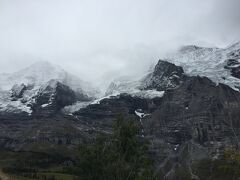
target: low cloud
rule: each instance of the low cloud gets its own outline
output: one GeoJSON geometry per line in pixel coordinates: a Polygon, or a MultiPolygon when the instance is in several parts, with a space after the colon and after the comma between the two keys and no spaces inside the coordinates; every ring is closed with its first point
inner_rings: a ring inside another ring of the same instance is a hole
{"type": "Polygon", "coordinates": [[[194,0],[148,0],[135,0],[131,1],[123,0],[119,1],[115,0],[43,0],[10,0],[0,0],[0,72],[12,72],[31,64],[36,61],[43,60],[58,64],[65,69],[82,78],[93,82],[108,77],[109,79],[120,75],[136,75],[140,74],[147,69],[149,65],[155,62],[166,53],[182,45],[190,44],[194,44],[206,46],[218,46],[223,47],[229,44],[240,40],[240,0],[204,0],[200,1],[194,0]]]}

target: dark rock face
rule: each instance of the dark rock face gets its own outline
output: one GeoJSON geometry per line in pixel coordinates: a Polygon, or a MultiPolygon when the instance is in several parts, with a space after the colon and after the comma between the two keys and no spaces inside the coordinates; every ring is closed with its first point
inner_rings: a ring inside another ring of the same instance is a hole
{"type": "MultiPolygon", "coordinates": [[[[116,98],[102,100],[99,105],[92,105],[75,113],[80,121],[88,122],[92,126],[99,128],[103,131],[106,130],[111,131],[110,126],[113,121],[116,114],[121,113],[130,118],[134,116],[135,109],[142,109],[145,114],[151,114],[141,119],[144,137],[151,141],[151,153],[157,161],[157,166],[166,174],[166,178],[173,179],[171,175],[175,168],[176,164],[184,165],[186,169],[191,169],[191,163],[208,156],[213,156],[217,157],[227,147],[236,146],[240,145],[238,139],[240,135],[240,93],[223,84],[217,85],[207,78],[198,76],[190,77],[183,75],[181,68],[177,68],[169,62],[169,66],[165,66],[166,73],[161,73],[158,68],[163,70],[161,66],[156,66],[152,78],[159,77],[171,77],[171,69],[179,74],[181,78],[181,82],[174,88],[168,88],[162,84],[158,84],[159,89],[167,88],[162,98],[146,99],[135,98],[130,96],[122,95],[116,98]]],[[[156,88],[155,84],[151,84],[155,86],[150,86],[146,89],[156,88]]],[[[166,65],[168,63],[160,61],[158,65],[162,64],[166,65]]],[[[138,120],[138,116],[135,116],[134,120],[138,120]]]]}
{"type": "Polygon", "coordinates": [[[175,65],[166,61],[159,60],[159,61],[155,67],[154,72],[147,77],[143,80],[143,89],[156,89],[160,91],[163,90],[177,88],[181,83],[185,76],[184,77],[184,72],[182,68],[183,67],[177,66],[175,65]]]}
{"type": "MultiPolygon", "coordinates": [[[[36,99],[36,105],[33,107],[34,111],[32,116],[28,117],[24,115],[20,116],[0,115],[0,146],[16,149],[26,148],[33,143],[40,142],[45,142],[56,145],[74,146],[81,142],[92,138],[99,132],[111,133],[111,126],[117,115],[121,113],[127,118],[131,118],[139,124],[144,133],[144,137],[151,141],[151,145],[150,152],[156,161],[156,167],[166,174],[166,179],[173,179],[173,173],[177,164],[182,166],[191,171],[191,163],[208,156],[213,156],[217,157],[225,147],[235,146],[239,146],[240,128],[240,93],[223,84],[217,85],[207,78],[198,76],[190,77],[184,75],[183,69],[165,61],[159,61],[153,73],[145,79],[145,85],[143,89],[147,90],[151,89],[164,90],[165,94],[162,98],[146,99],[123,94],[107,99],[101,100],[99,104],[92,104],[76,112],[71,116],[63,115],[59,110],[65,106],[74,103],[79,96],[74,93],[69,87],[58,83],[53,86],[48,85],[36,99]],[[148,115],[143,117],[140,124],[139,117],[134,113],[138,109],[148,115]]],[[[229,66],[233,66],[236,62],[229,61],[229,66]]],[[[79,95],[83,99],[86,97],[79,95]]]]}
{"type": "Polygon", "coordinates": [[[56,88],[55,97],[53,103],[54,104],[56,105],[56,109],[58,110],[66,106],[66,105],[70,105],[77,101],[77,97],[74,91],[69,88],[69,87],[64,85],[60,83],[58,83],[56,88]]]}
{"type": "MultiPolygon", "coordinates": [[[[46,143],[50,145],[62,145],[66,146],[77,145],[82,141],[87,139],[92,136],[84,131],[79,131],[78,127],[79,125],[74,121],[72,116],[67,116],[61,113],[61,109],[66,106],[72,104],[78,100],[83,101],[90,100],[85,94],[75,92],[67,86],[60,83],[56,81],[52,80],[45,86],[40,89],[35,97],[33,97],[33,103],[28,105],[32,107],[32,114],[28,114],[27,112],[16,111],[12,112],[8,111],[0,111],[0,148],[8,148],[16,150],[24,149],[28,148],[32,146],[32,144],[46,143]]],[[[19,94],[22,93],[18,93],[18,100],[22,100],[19,94]]],[[[24,85],[23,87],[21,91],[24,91],[25,87],[24,85]]],[[[32,87],[26,87],[27,90],[32,87]]],[[[21,89],[19,87],[16,89],[21,89]]]]}
{"type": "Polygon", "coordinates": [[[77,97],[76,93],[67,86],[62,84],[59,82],[50,82],[49,86],[48,84],[40,93],[39,92],[35,99],[35,103],[33,106],[33,114],[39,116],[47,116],[55,113],[64,107],[72,104],[78,100],[77,97]]]}
{"type": "Polygon", "coordinates": [[[78,119],[96,128],[99,128],[103,130],[111,131],[112,124],[115,119],[121,114],[125,117],[136,119],[135,112],[135,110],[139,108],[143,109],[147,111],[149,110],[148,100],[136,97],[133,97],[127,94],[122,94],[118,96],[110,98],[111,99],[104,99],[98,104],[89,105],[89,106],[74,113],[74,115],[78,117],[78,119]]]}
{"type": "Polygon", "coordinates": [[[155,157],[160,155],[159,159],[163,159],[159,163],[161,168],[166,175],[166,179],[175,179],[171,176],[175,169],[175,165],[179,163],[181,167],[188,164],[186,168],[191,170],[191,163],[208,156],[212,157],[216,157],[223,152],[224,149],[232,146],[235,147],[239,147],[240,127],[240,93],[223,84],[217,85],[207,78],[205,77],[189,77],[185,76],[182,80],[181,84],[176,88],[166,90],[163,98],[153,100],[153,102],[157,107],[150,115],[142,119],[142,122],[145,134],[152,142],[152,150],[155,157]]]}
{"type": "MultiPolygon", "coordinates": [[[[227,55],[231,57],[233,57],[231,58],[238,59],[240,56],[240,49],[238,48],[234,50],[227,55]]],[[[232,46],[238,46],[239,44],[239,42],[234,45],[232,46]]]]}
{"type": "MultiPolygon", "coordinates": [[[[240,133],[240,93],[233,90],[227,86],[222,84],[217,86],[208,79],[199,77],[190,77],[177,89],[166,91],[164,97],[159,102],[158,109],[152,113],[152,117],[145,121],[147,126],[146,131],[153,133],[161,134],[162,138],[166,138],[166,132],[170,132],[173,136],[177,135],[173,143],[180,144],[186,140],[193,139],[198,143],[204,145],[213,141],[225,139],[227,137],[235,139],[233,129],[240,133]],[[181,141],[179,141],[179,133],[182,134],[181,141]]],[[[234,143],[237,145],[238,141],[234,143]]]]}
{"type": "Polygon", "coordinates": [[[240,66],[235,68],[234,69],[233,67],[231,71],[232,75],[233,76],[240,79],[240,66]]]}
{"type": "Polygon", "coordinates": [[[13,86],[11,90],[12,95],[11,93],[11,95],[13,100],[16,100],[23,97],[24,92],[27,88],[28,87],[24,84],[22,84],[20,85],[17,84],[13,86]]]}
{"type": "Polygon", "coordinates": [[[227,64],[226,68],[229,66],[239,65],[239,62],[235,59],[229,59],[227,60],[227,64]]]}
{"type": "Polygon", "coordinates": [[[228,69],[229,69],[231,73],[232,76],[240,79],[240,62],[238,60],[234,59],[228,59],[227,61],[227,65],[223,68],[228,69]]]}
{"type": "Polygon", "coordinates": [[[227,86],[222,84],[217,85],[207,78],[198,76],[196,77],[186,77],[182,83],[178,88],[167,90],[162,98],[157,98],[150,100],[143,99],[129,96],[130,95],[122,95],[116,98],[102,100],[100,104],[92,105],[75,113],[76,116],[80,119],[87,119],[96,125],[98,124],[104,128],[104,126],[109,126],[117,114],[121,113],[125,115],[134,115],[134,111],[137,109],[141,109],[146,113],[152,114],[143,119],[143,126],[146,136],[150,136],[159,139],[164,140],[165,143],[169,143],[173,145],[180,144],[193,140],[193,142],[206,146],[217,144],[221,149],[220,144],[224,146],[223,142],[228,141],[233,143],[233,145],[237,145],[238,143],[234,137],[240,135],[240,93],[231,89],[227,86]]]}
{"type": "Polygon", "coordinates": [[[82,131],[78,130],[78,124],[72,120],[72,117],[60,115],[56,115],[49,117],[30,117],[17,115],[11,117],[9,116],[1,117],[0,126],[0,147],[14,150],[39,151],[46,149],[50,147],[60,148],[64,146],[75,146],[93,136],[89,133],[88,134],[87,128],[82,131]]]}

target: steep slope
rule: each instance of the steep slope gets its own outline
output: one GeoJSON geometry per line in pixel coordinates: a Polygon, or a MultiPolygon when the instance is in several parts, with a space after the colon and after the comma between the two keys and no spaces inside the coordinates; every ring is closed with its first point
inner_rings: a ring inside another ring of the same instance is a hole
{"type": "Polygon", "coordinates": [[[44,61],[40,61],[36,63],[35,63],[28,67],[17,72],[10,74],[5,74],[2,78],[1,76],[0,86],[2,90],[9,90],[16,84],[22,84],[36,86],[40,86],[44,84],[53,79],[59,82],[68,86],[75,91],[84,91],[87,95],[92,96],[96,95],[97,90],[90,85],[90,84],[67,72],[60,67],[44,61]]]}
{"type": "Polygon", "coordinates": [[[19,113],[22,112],[31,114],[34,106],[35,111],[37,106],[43,106],[47,104],[51,104],[54,99],[59,97],[55,94],[61,94],[69,92],[70,94],[74,94],[75,99],[71,101],[71,103],[62,104],[69,105],[77,101],[88,101],[95,98],[98,92],[95,88],[91,87],[91,85],[68,73],[59,67],[51,64],[47,62],[38,62],[24,69],[12,74],[6,74],[1,77],[0,88],[1,86],[0,101],[0,111],[5,112],[19,113]],[[59,89],[60,87],[66,90],[61,93],[59,89]],[[38,99],[43,98],[48,99],[48,101],[38,99]],[[51,97],[48,97],[46,94],[52,94],[51,97]],[[44,103],[39,103],[40,101],[44,101],[44,103]],[[46,97],[42,96],[45,95],[46,97]]]}
{"type": "Polygon", "coordinates": [[[149,86],[144,86],[146,90],[157,89],[166,91],[162,97],[158,97],[147,99],[146,98],[134,97],[126,93],[121,95],[100,101],[98,104],[88,106],[74,113],[74,115],[82,124],[86,124],[98,131],[111,133],[111,125],[118,113],[120,113],[129,118],[136,120],[142,129],[141,133],[141,137],[146,138],[151,141],[151,153],[156,161],[156,166],[162,171],[166,178],[171,178],[179,166],[189,171],[195,177],[191,170],[193,161],[194,163],[206,157],[215,158],[222,154],[224,149],[230,147],[238,147],[240,144],[239,140],[240,134],[240,93],[236,91],[224,84],[217,84],[206,77],[194,76],[189,76],[185,74],[180,67],[166,61],[160,60],[155,68],[154,72],[150,75],[147,82],[149,86]],[[171,77],[178,74],[180,81],[175,84],[171,77]],[[172,83],[165,83],[165,80],[172,83]],[[166,84],[171,84],[171,86],[166,86],[166,84]]]}
{"type": "Polygon", "coordinates": [[[178,66],[175,66],[175,65],[168,62],[167,61],[159,60],[157,64],[153,70],[147,74],[140,77],[136,79],[128,78],[120,78],[112,82],[109,86],[106,92],[107,96],[108,95],[119,93],[126,93],[130,94],[136,92],[146,90],[152,90],[163,91],[167,89],[175,88],[179,86],[181,82],[184,77],[184,73],[182,67],[178,66]]]}
{"type": "Polygon", "coordinates": [[[152,73],[151,73],[141,80],[141,86],[139,86],[143,89],[155,89],[159,91],[163,91],[167,89],[174,89],[178,87],[182,82],[185,77],[182,67],[174,65],[175,64],[170,63],[165,61],[159,60],[152,73]]]}
{"type": "MultiPolygon", "coordinates": [[[[211,68],[199,61],[202,57],[209,65],[215,67],[214,63],[222,71],[230,72],[226,78],[232,77],[231,68],[239,67],[235,60],[238,61],[238,43],[224,51],[223,49],[200,48],[195,46],[185,48],[182,53],[187,57],[191,51],[194,60],[183,58],[185,66],[183,67],[167,61],[159,60],[153,71],[143,78],[134,81],[122,80],[118,83],[112,83],[105,98],[94,101],[84,101],[85,96],[80,96],[82,99],[81,109],[75,109],[70,116],[62,113],[59,109],[68,105],[72,105],[76,100],[77,93],[68,86],[56,80],[51,80],[41,86],[33,97],[36,106],[30,106],[33,111],[32,116],[16,115],[10,113],[8,116],[0,113],[0,146],[4,148],[8,148],[16,150],[30,150],[43,149],[42,144],[47,145],[51,147],[62,146],[70,148],[74,147],[80,143],[92,139],[99,133],[105,133],[107,134],[112,132],[112,125],[118,114],[123,114],[125,118],[129,118],[138,123],[141,130],[139,137],[150,141],[150,154],[154,157],[156,168],[164,174],[166,179],[174,179],[178,167],[182,167],[191,173],[192,177],[197,178],[192,171],[192,163],[197,162],[205,157],[216,158],[222,154],[224,149],[228,147],[239,147],[240,129],[240,92],[233,89],[226,84],[218,83],[218,84],[211,80],[213,77],[217,78],[217,70],[216,75],[210,78],[202,76],[191,76],[191,71],[185,73],[183,69],[190,68],[196,68],[199,72],[206,73],[209,77],[215,74],[209,74],[211,68]],[[207,57],[214,57],[218,51],[221,55],[225,53],[227,57],[235,58],[233,61],[219,56],[215,62],[207,62],[207,57]],[[196,61],[193,65],[200,65],[200,67],[189,65],[191,67],[186,66],[188,61],[196,61]],[[222,59],[224,63],[219,63],[222,59]],[[52,116],[47,116],[49,112],[52,116]]],[[[20,84],[13,87],[11,91],[6,93],[3,97],[8,97],[9,101],[26,103],[25,101],[26,92],[32,92],[35,86],[20,84]]]]}
{"type": "Polygon", "coordinates": [[[183,47],[177,52],[167,57],[168,61],[172,62],[178,65],[182,66],[186,74],[191,75],[196,75],[205,76],[209,78],[213,81],[217,83],[222,83],[227,85],[236,90],[239,90],[240,86],[239,72],[240,70],[240,42],[239,42],[225,48],[209,48],[194,46],[187,46],[183,47]]]}

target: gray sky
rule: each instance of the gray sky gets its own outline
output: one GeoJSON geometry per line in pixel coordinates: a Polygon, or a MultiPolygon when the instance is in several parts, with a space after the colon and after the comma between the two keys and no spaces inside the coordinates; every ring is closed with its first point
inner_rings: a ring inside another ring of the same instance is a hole
{"type": "Polygon", "coordinates": [[[0,0],[0,73],[5,72],[12,72],[31,64],[36,61],[43,60],[49,61],[60,65],[65,69],[80,77],[93,81],[101,77],[109,77],[127,73],[134,74],[139,74],[143,71],[151,64],[168,52],[181,45],[194,44],[208,46],[218,46],[223,47],[229,44],[240,40],[240,0],[20,0],[0,0]]]}

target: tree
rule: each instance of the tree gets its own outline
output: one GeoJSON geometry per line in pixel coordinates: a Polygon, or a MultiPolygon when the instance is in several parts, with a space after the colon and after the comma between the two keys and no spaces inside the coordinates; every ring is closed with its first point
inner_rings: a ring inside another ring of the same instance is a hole
{"type": "Polygon", "coordinates": [[[212,180],[227,180],[225,179],[232,180],[238,180],[240,177],[240,154],[239,150],[229,149],[224,151],[224,153],[220,158],[212,160],[213,159],[206,159],[202,160],[197,164],[196,168],[197,174],[201,179],[212,180]]]}
{"type": "Polygon", "coordinates": [[[103,135],[104,134],[98,136],[95,141],[89,144],[81,145],[79,151],[79,157],[77,165],[77,171],[80,179],[93,180],[138,180],[153,179],[153,174],[152,161],[149,157],[148,152],[147,143],[144,139],[139,136],[139,128],[133,120],[126,120],[120,115],[114,123],[113,128],[113,134],[109,136],[103,135]]]}
{"type": "Polygon", "coordinates": [[[240,178],[240,152],[236,150],[232,149],[227,149],[229,150],[226,150],[224,154],[223,159],[225,163],[218,168],[221,170],[226,174],[232,175],[231,176],[232,179],[236,179],[240,178]]]}

